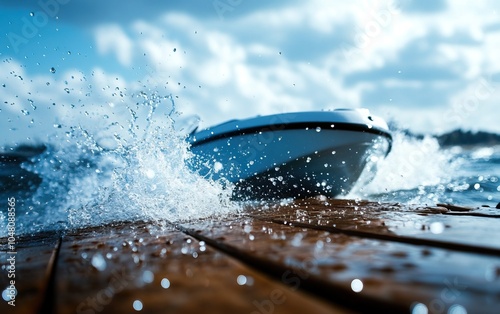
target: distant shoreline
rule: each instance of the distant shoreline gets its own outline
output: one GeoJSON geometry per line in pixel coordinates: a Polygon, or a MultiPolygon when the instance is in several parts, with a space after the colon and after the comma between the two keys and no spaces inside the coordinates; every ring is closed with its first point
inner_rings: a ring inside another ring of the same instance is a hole
{"type": "Polygon", "coordinates": [[[489,146],[495,146],[500,145],[500,135],[492,133],[481,131],[476,132],[468,131],[464,131],[459,129],[434,137],[436,137],[441,147],[460,146],[464,147],[489,146]]]}

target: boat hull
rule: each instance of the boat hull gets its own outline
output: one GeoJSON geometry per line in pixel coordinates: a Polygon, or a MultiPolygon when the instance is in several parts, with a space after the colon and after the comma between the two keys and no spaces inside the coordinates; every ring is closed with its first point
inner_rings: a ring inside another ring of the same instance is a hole
{"type": "Polygon", "coordinates": [[[202,175],[216,180],[223,179],[235,184],[234,194],[236,198],[254,199],[300,197],[319,195],[334,197],[348,192],[357,181],[368,164],[387,154],[390,148],[390,137],[382,132],[355,124],[343,125],[322,122],[303,125],[291,124],[273,125],[236,133],[225,132],[225,136],[215,136],[200,143],[192,142],[192,151],[196,157],[194,162],[196,170],[202,175]]]}

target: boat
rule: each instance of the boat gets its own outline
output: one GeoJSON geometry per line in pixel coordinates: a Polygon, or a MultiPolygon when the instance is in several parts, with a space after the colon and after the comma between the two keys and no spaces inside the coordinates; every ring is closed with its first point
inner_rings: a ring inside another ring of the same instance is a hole
{"type": "Polygon", "coordinates": [[[194,130],[188,138],[190,149],[194,156],[192,166],[199,174],[209,178],[234,184],[233,196],[237,199],[255,199],[300,198],[321,195],[332,197],[347,194],[362,175],[368,179],[374,175],[377,163],[387,155],[391,148],[392,138],[387,125],[384,119],[371,115],[368,109],[338,109],[329,111],[294,112],[262,116],[239,120],[232,120],[200,131],[194,130]]]}

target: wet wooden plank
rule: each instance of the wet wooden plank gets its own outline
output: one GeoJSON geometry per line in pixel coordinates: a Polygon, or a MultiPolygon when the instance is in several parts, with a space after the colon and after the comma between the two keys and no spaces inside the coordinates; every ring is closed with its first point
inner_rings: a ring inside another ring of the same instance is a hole
{"type": "MultiPolygon", "coordinates": [[[[289,204],[274,211],[268,208],[257,214],[254,210],[251,217],[232,218],[225,220],[191,222],[182,224],[186,232],[223,250],[278,279],[287,280],[287,276],[295,276],[295,280],[288,281],[295,286],[299,286],[336,304],[341,304],[360,311],[386,311],[409,312],[416,304],[427,307],[430,313],[464,309],[469,313],[496,313],[500,305],[500,261],[497,256],[459,251],[430,246],[424,246],[323,231],[309,228],[291,226],[284,218],[281,224],[265,221],[265,217],[304,218],[310,226],[320,222],[319,218],[309,222],[307,214],[289,204]],[[360,288],[360,282],[363,288],[358,292],[353,291],[360,288]]],[[[369,232],[392,233],[382,222],[376,229],[360,220],[369,232]]],[[[355,220],[344,222],[340,218],[337,224],[355,229],[355,220]]],[[[321,219],[332,219],[324,214],[321,219]]]]}
{"type": "MultiPolygon", "coordinates": [[[[400,204],[389,204],[361,201],[311,198],[304,200],[298,200],[283,206],[278,204],[271,206],[272,211],[266,208],[260,209],[253,209],[253,216],[264,220],[292,224],[299,226],[309,226],[333,232],[339,232],[344,231],[351,234],[357,234],[368,237],[377,235],[386,236],[393,236],[394,240],[425,239],[443,243],[443,247],[449,247],[454,246],[475,252],[482,251],[494,255],[500,255],[500,219],[490,211],[486,214],[480,209],[471,209],[467,212],[461,211],[453,211],[441,206],[417,207],[404,206],[400,204]]],[[[451,208],[461,208],[456,205],[451,208]]],[[[416,243],[420,241],[412,241],[416,243]]]]}
{"type": "Polygon", "coordinates": [[[27,236],[19,237],[15,247],[15,255],[7,253],[11,251],[7,245],[7,239],[4,238],[0,239],[2,246],[1,245],[0,259],[2,262],[2,270],[0,276],[0,285],[2,292],[8,287],[10,287],[10,280],[15,280],[14,286],[17,291],[14,306],[9,305],[5,300],[5,296],[2,295],[3,299],[0,303],[0,313],[36,313],[41,310],[49,293],[48,289],[52,271],[55,261],[57,253],[57,247],[59,244],[59,235],[54,232],[47,233],[41,233],[34,236],[27,236]],[[9,273],[6,266],[11,264],[8,260],[11,256],[15,256],[15,278],[8,278],[9,273]]]}
{"type": "MultiPolygon", "coordinates": [[[[16,287],[18,291],[15,313],[54,312],[63,313],[134,312],[134,304],[142,307],[142,312],[213,313],[227,312],[272,313],[304,312],[345,312],[347,308],[356,311],[409,312],[415,305],[427,307],[429,313],[442,313],[463,309],[470,313],[497,313],[500,303],[499,221],[493,208],[482,211],[475,209],[452,211],[442,206],[411,208],[399,205],[341,200],[309,199],[273,206],[253,206],[238,216],[187,222],[163,228],[157,223],[130,222],[71,231],[65,236],[56,260],[58,234],[47,234],[23,240],[18,246],[16,287]],[[442,227],[440,232],[432,232],[432,224],[437,222],[442,227]],[[56,261],[57,267],[51,278],[52,264],[56,261]],[[463,216],[468,213],[481,214],[473,216],[463,216]],[[416,243],[404,239],[417,239],[416,243]]],[[[7,286],[7,277],[4,266],[0,285],[7,286]]],[[[12,309],[3,301],[0,310],[10,313],[12,309]]],[[[7,259],[4,246],[0,258],[7,259]]]]}
{"type": "Polygon", "coordinates": [[[144,223],[129,223],[75,231],[65,237],[60,252],[55,280],[56,296],[55,304],[58,313],[123,313],[134,312],[134,305],[144,313],[286,313],[297,312],[330,313],[342,313],[346,311],[314,297],[294,290],[284,284],[273,280],[210,246],[169,226],[162,228],[144,223]]]}

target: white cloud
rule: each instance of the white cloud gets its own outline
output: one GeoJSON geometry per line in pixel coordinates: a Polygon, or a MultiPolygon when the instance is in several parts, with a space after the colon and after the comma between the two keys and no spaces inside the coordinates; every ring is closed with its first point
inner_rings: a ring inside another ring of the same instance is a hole
{"type": "MultiPolygon", "coordinates": [[[[395,72],[393,77],[364,81],[352,86],[344,86],[344,76],[361,71],[377,71],[400,61],[403,69],[416,60],[400,58],[409,44],[416,43],[427,53],[425,63],[436,65],[436,71],[446,67],[461,75],[455,79],[469,85],[489,68],[495,67],[494,51],[500,37],[484,35],[481,25],[493,22],[491,18],[485,18],[478,24],[478,16],[484,13],[485,8],[471,8],[466,2],[450,5],[449,9],[428,15],[418,14],[407,14],[402,6],[400,11],[389,1],[368,2],[360,0],[348,5],[334,6],[318,0],[287,7],[261,10],[231,21],[230,28],[228,23],[202,23],[185,14],[167,14],[159,21],[135,22],[135,31],[142,34],[135,39],[149,54],[148,63],[184,85],[193,85],[190,89],[174,89],[180,95],[179,104],[186,104],[186,112],[200,114],[208,125],[235,117],[295,110],[316,110],[335,107],[368,107],[377,113],[378,107],[362,98],[363,92],[369,90],[376,93],[378,84],[391,88],[408,87],[416,90],[427,88],[416,76],[413,80],[399,80],[395,72]],[[276,39],[294,36],[291,30],[295,27],[306,29],[310,34],[320,33],[336,35],[333,31],[342,25],[350,27],[352,32],[345,42],[356,50],[352,58],[345,58],[343,49],[325,50],[320,57],[308,63],[288,60],[286,54],[279,55],[281,41],[276,39]],[[175,69],[162,66],[167,61],[162,53],[173,46],[182,47],[186,54],[178,54],[183,59],[170,63],[176,65],[175,69]],[[253,29],[259,34],[264,31],[264,37],[249,37],[248,29],[253,29]],[[458,42],[468,38],[476,43],[458,42]],[[356,47],[356,38],[365,40],[356,47]],[[488,48],[485,52],[480,46],[488,48]],[[471,29],[469,25],[478,25],[471,29]]],[[[447,103],[426,104],[427,111],[422,112],[421,108],[408,109],[402,100],[391,102],[388,94],[386,106],[379,109],[388,117],[389,112],[398,112],[403,123],[416,130],[437,129],[443,113],[451,107],[461,90],[456,89],[457,95],[449,94],[447,103]],[[418,111],[421,118],[414,118],[418,111]]],[[[444,93],[456,84],[438,76],[433,85],[444,93]]],[[[461,125],[469,129],[474,125],[468,120],[461,125]]],[[[478,108],[477,116],[484,112],[478,108]]]]}
{"type": "Polygon", "coordinates": [[[132,51],[133,47],[131,39],[127,35],[120,26],[116,25],[101,25],[96,28],[95,32],[96,44],[99,52],[102,54],[114,53],[122,65],[126,66],[130,66],[132,63],[132,51]]]}
{"type": "Polygon", "coordinates": [[[63,73],[31,76],[24,72],[22,65],[16,62],[0,63],[0,73],[8,73],[3,76],[2,80],[6,86],[1,98],[5,101],[1,106],[0,112],[2,119],[0,130],[3,136],[0,145],[11,145],[16,143],[33,142],[46,142],[53,136],[63,136],[64,132],[68,132],[73,128],[81,128],[91,133],[98,134],[116,120],[124,124],[131,117],[124,105],[130,103],[131,94],[135,91],[128,89],[128,85],[123,79],[116,75],[107,74],[101,69],[97,68],[87,75],[77,70],[69,70],[63,73]],[[20,75],[24,80],[18,79],[20,75]]]}

